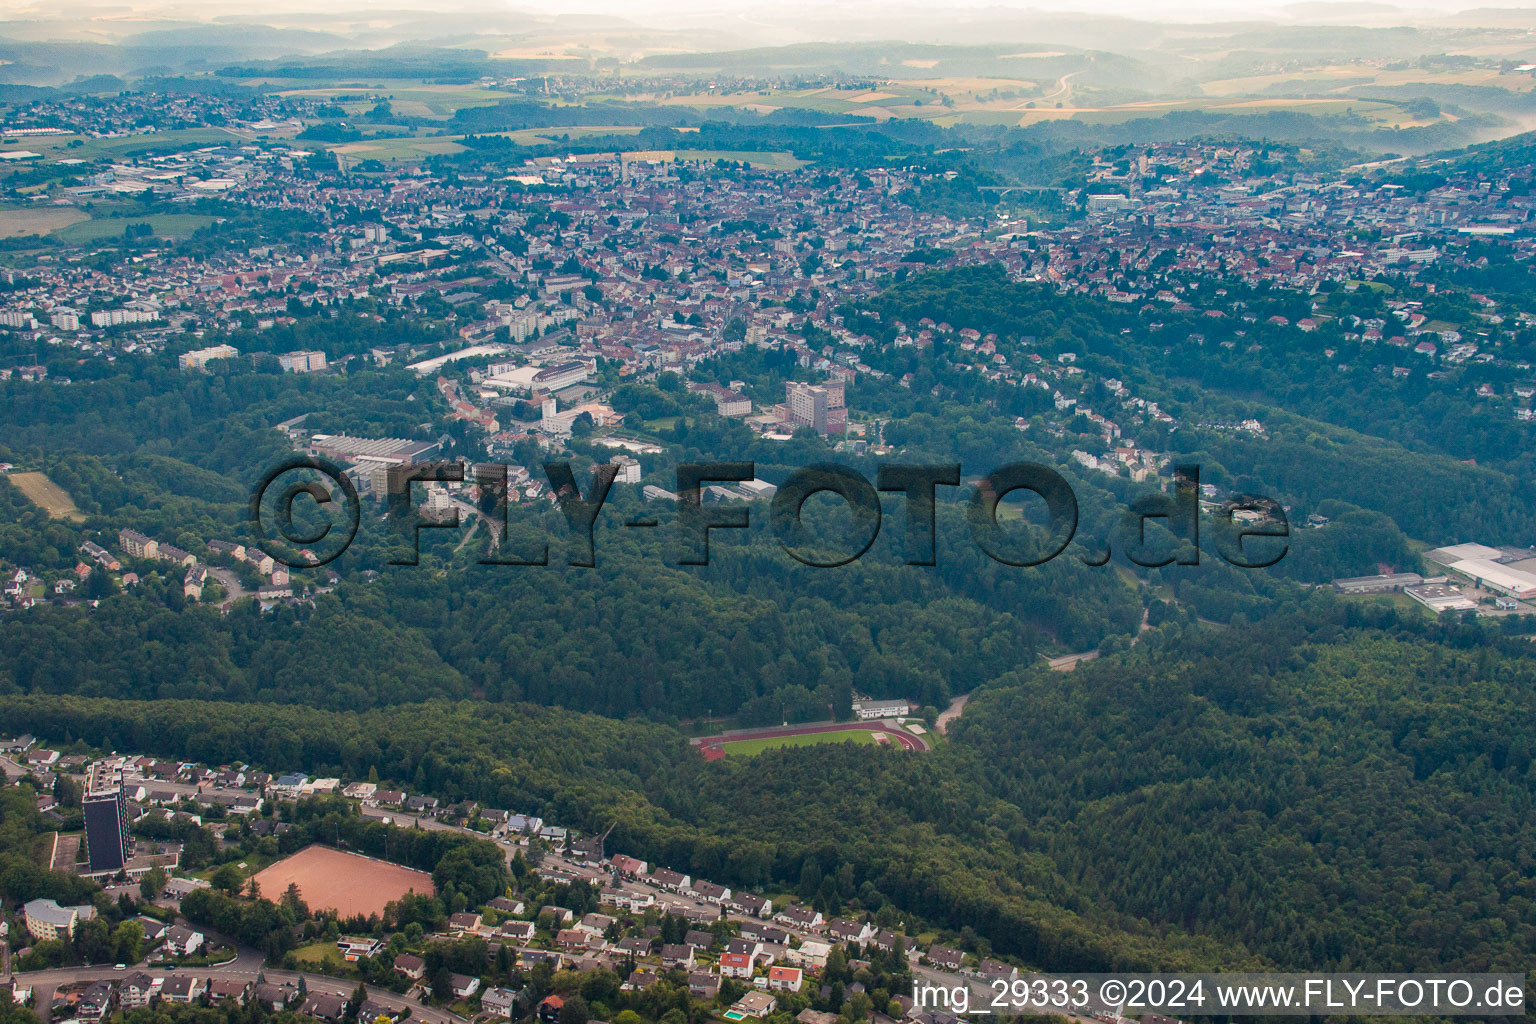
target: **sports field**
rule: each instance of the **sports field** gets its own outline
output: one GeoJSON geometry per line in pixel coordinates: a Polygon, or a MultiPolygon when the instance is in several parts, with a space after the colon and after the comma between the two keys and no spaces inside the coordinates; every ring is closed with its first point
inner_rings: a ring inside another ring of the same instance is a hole
{"type": "Polygon", "coordinates": [[[787,747],[797,747],[836,742],[852,742],[862,744],[874,744],[878,742],[877,733],[864,729],[845,730],[750,738],[725,742],[720,745],[727,755],[753,755],[770,748],[787,747]]]}
{"type": "Polygon", "coordinates": [[[430,874],[351,853],[313,844],[285,859],[269,866],[254,876],[264,897],[275,900],[280,898],[290,883],[297,885],[302,898],[311,909],[332,908],[342,916],[382,914],[386,904],[411,892],[430,894],[435,890],[430,874]]]}
{"type": "Polygon", "coordinates": [[[77,509],[68,493],[40,472],[9,473],[8,479],[32,502],[47,511],[51,517],[66,519],[76,522],[83,522],[87,517],[77,509]]]}
{"type": "Polygon", "coordinates": [[[892,745],[906,750],[921,751],[931,749],[931,744],[924,739],[890,722],[835,723],[823,722],[742,730],[691,740],[708,762],[731,755],[752,756],[770,748],[797,747],[828,743],[849,742],[865,745],[892,745]]]}

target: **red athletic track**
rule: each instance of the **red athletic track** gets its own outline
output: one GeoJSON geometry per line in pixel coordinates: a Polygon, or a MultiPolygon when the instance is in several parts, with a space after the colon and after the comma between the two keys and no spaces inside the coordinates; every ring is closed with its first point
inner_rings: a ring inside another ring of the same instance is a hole
{"type": "Polygon", "coordinates": [[[730,741],[861,729],[882,733],[907,750],[924,751],[929,749],[928,744],[920,737],[882,722],[852,722],[741,730],[732,733],[693,739],[692,743],[698,746],[706,761],[713,761],[724,757],[723,743],[730,741]]]}

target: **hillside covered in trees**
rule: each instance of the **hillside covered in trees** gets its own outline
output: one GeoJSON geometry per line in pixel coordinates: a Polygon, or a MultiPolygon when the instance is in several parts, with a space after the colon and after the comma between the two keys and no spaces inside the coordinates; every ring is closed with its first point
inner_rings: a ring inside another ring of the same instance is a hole
{"type": "Polygon", "coordinates": [[[1520,731],[1531,715],[1536,666],[1528,643],[1459,623],[1436,624],[1318,597],[1295,611],[1215,630],[1174,620],[1073,674],[1026,667],[982,686],[945,744],[927,755],[841,745],[769,752],[752,759],[703,762],[672,727],[510,703],[443,702],[349,712],[209,701],[141,701],[33,695],[0,698],[5,720],[48,737],[196,759],[232,758],[285,768],[396,780],[452,799],[470,797],[594,830],[616,822],[612,847],[733,884],[793,892],[831,911],[899,907],[1043,968],[1250,966],[1390,970],[1515,968],[1536,937],[1528,824],[1533,810],[1533,750],[1520,731]]]}

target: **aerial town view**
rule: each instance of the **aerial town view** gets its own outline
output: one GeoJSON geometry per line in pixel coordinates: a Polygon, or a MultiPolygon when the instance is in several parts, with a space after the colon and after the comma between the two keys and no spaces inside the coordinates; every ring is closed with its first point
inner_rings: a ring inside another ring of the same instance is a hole
{"type": "Polygon", "coordinates": [[[1217,1024],[1526,1019],[1536,903],[1536,9],[1350,3],[774,6],[749,3],[402,6],[14,2],[0,15],[0,1024],[976,1024],[1217,1024]]]}

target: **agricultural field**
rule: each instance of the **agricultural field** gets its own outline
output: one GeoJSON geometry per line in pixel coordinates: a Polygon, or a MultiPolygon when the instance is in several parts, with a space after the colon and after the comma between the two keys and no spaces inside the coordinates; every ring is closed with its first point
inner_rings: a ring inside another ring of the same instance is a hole
{"type": "Polygon", "coordinates": [[[464,151],[464,147],[453,137],[430,137],[424,138],[402,137],[346,143],[328,147],[336,155],[343,169],[347,169],[356,163],[369,159],[385,162],[406,162],[419,161],[435,156],[448,155],[464,151]]]}
{"type": "Polygon", "coordinates": [[[75,207],[42,207],[38,208],[10,208],[0,209],[0,238],[20,237],[34,235],[46,235],[84,220],[88,219],[88,215],[75,207]]]}
{"type": "Polygon", "coordinates": [[[493,105],[509,98],[508,93],[461,85],[430,85],[417,82],[386,82],[381,84],[289,89],[278,92],[284,96],[301,96],[319,99],[337,100],[350,117],[371,109],[381,100],[386,100],[397,114],[445,121],[460,109],[493,105]]]}
{"type": "Polygon", "coordinates": [[[19,472],[9,474],[8,479],[31,501],[47,512],[52,518],[67,519],[74,522],[83,522],[86,516],[78,510],[68,493],[52,481],[43,472],[19,472]]]}
{"type": "Polygon", "coordinates": [[[245,136],[215,126],[101,138],[67,135],[24,139],[24,147],[43,154],[45,160],[77,159],[91,161],[103,158],[116,159],[148,153],[167,152],[248,141],[245,136]]]}
{"type": "Polygon", "coordinates": [[[138,216],[95,218],[70,224],[51,233],[53,237],[68,244],[85,244],[120,236],[129,224],[150,223],[156,236],[165,239],[180,239],[188,237],[197,230],[214,223],[215,217],[193,214],[157,214],[138,216]]]}

